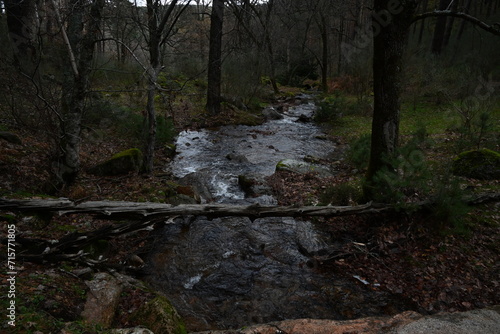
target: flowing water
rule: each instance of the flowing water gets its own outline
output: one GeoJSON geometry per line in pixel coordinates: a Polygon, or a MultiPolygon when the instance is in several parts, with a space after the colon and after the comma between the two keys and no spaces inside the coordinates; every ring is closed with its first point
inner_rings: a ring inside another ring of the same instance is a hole
{"type": "MultiPolygon", "coordinates": [[[[184,319],[189,331],[236,328],[251,324],[295,318],[321,318],[340,319],[353,316],[380,314],[387,303],[386,296],[370,293],[354,279],[337,277],[319,272],[310,254],[317,254],[336,245],[334,238],[310,222],[288,218],[265,218],[252,221],[248,218],[227,217],[215,219],[203,217],[184,217],[171,220],[159,233],[149,260],[149,282],[167,295],[184,319]]],[[[216,202],[247,203],[256,199],[246,199],[236,180],[238,175],[268,176],[274,173],[276,164],[283,159],[302,159],[308,155],[326,159],[335,152],[335,145],[321,137],[321,130],[313,124],[297,122],[299,115],[312,116],[314,104],[306,103],[290,109],[284,119],[269,121],[259,126],[227,126],[216,132],[206,130],[182,132],[177,140],[178,154],[171,166],[172,173],[179,178],[195,176],[204,183],[216,202]]],[[[273,204],[272,196],[264,195],[257,199],[260,203],[273,204]]]]}

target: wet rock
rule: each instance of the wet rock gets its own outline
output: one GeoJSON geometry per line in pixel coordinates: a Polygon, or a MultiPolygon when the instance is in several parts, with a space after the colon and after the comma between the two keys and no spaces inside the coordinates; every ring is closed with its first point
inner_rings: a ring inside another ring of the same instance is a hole
{"type": "Polygon", "coordinates": [[[180,334],[187,333],[184,323],[176,310],[166,298],[162,296],[157,296],[156,298],[142,306],[132,315],[132,319],[136,322],[147,328],[151,329],[151,332],[165,334],[180,334]]]}
{"type": "Polygon", "coordinates": [[[284,118],[284,116],[277,111],[274,107],[266,107],[262,112],[263,117],[267,120],[279,120],[284,118]]]}
{"type": "Polygon", "coordinates": [[[81,315],[86,322],[92,324],[99,324],[108,329],[112,323],[122,290],[121,284],[112,276],[106,273],[99,273],[95,275],[93,280],[86,282],[90,290],[87,295],[87,300],[83,311],[81,315]]]}
{"type": "Polygon", "coordinates": [[[209,183],[213,176],[208,172],[201,170],[199,171],[188,174],[182,178],[178,180],[179,184],[191,187],[194,192],[194,198],[198,199],[202,202],[211,202],[215,199],[211,191],[209,183]]]}
{"type": "Polygon", "coordinates": [[[10,143],[18,145],[22,145],[22,142],[20,138],[16,135],[12,133],[3,131],[0,131],[0,139],[2,139],[10,143]]]}
{"type": "Polygon", "coordinates": [[[226,155],[226,159],[227,159],[234,162],[239,163],[249,163],[248,158],[243,155],[241,155],[234,153],[230,153],[226,155]]]}
{"type": "Polygon", "coordinates": [[[127,150],[123,151],[116,154],[108,160],[90,169],[89,173],[100,176],[113,176],[118,175],[127,174],[131,172],[137,172],[141,169],[142,165],[142,153],[138,148],[134,148],[127,150]]]}
{"type": "Polygon", "coordinates": [[[312,117],[308,115],[302,114],[298,117],[297,122],[307,123],[312,121],[312,117]]]}
{"type": "Polygon", "coordinates": [[[454,160],[452,170],[455,175],[478,179],[489,180],[496,179],[500,179],[500,153],[486,149],[479,150],[469,151],[462,153],[454,160]]]}

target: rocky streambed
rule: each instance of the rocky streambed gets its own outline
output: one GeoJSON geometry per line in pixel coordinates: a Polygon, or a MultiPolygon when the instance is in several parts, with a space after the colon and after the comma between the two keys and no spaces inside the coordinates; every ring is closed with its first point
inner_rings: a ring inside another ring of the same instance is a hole
{"type": "MultiPolygon", "coordinates": [[[[319,272],[314,257],[324,255],[336,247],[335,236],[323,231],[321,227],[313,222],[287,218],[257,219],[230,217],[211,219],[204,217],[180,217],[168,221],[158,233],[148,263],[146,280],[166,295],[184,319],[189,331],[237,328],[248,325],[285,319],[308,318],[342,319],[390,313],[406,308],[403,302],[385,292],[375,291],[355,277],[347,277],[319,272]]],[[[335,144],[327,139],[318,127],[308,121],[314,112],[315,104],[305,101],[283,113],[259,126],[227,126],[215,132],[207,130],[182,132],[177,141],[178,155],[170,167],[173,174],[191,184],[196,184],[203,201],[211,202],[275,204],[274,200],[265,185],[257,188],[251,197],[240,186],[241,175],[258,181],[273,174],[280,161],[299,161],[314,170],[328,171],[327,167],[304,162],[330,160],[335,153],[335,144]]]]}

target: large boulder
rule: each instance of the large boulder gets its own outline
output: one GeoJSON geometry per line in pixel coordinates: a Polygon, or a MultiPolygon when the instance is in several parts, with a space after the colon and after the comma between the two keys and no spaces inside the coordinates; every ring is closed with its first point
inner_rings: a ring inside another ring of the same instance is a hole
{"type": "Polygon", "coordinates": [[[113,321],[122,290],[122,285],[112,275],[105,273],[97,273],[91,281],[87,281],[86,283],[89,288],[87,299],[84,309],[81,315],[86,322],[92,324],[98,324],[105,328],[109,328],[113,321]]]}
{"type": "Polygon", "coordinates": [[[164,296],[158,296],[141,307],[131,316],[134,321],[156,333],[169,334],[183,334],[187,333],[184,322],[170,302],[164,296]]]}
{"type": "Polygon", "coordinates": [[[142,153],[138,148],[133,148],[118,153],[113,156],[108,160],[90,169],[89,173],[100,176],[113,176],[118,175],[127,174],[131,172],[137,172],[141,170],[142,164],[142,153]]]}
{"type": "Polygon", "coordinates": [[[452,168],[453,174],[455,175],[484,180],[500,179],[500,153],[486,149],[482,149],[480,150],[476,150],[464,152],[458,155],[458,157],[454,160],[452,168]]]}

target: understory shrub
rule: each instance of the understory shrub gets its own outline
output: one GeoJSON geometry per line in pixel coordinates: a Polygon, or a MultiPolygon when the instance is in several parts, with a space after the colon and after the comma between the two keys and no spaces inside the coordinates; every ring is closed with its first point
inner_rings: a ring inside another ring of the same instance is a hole
{"type": "Polygon", "coordinates": [[[332,122],[338,119],[347,109],[347,105],[345,97],[339,92],[336,92],[335,94],[326,97],[318,103],[318,108],[314,116],[314,120],[321,123],[332,122]]]}
{"type": "Polygon", "coordinates": [[[436,174],[427,160],[423,149],[426,142],[425,131],[421,130],[416,132],[411,140],[400,148],[394,158],[385,160],[387,167],[377,173],[370,184],[365,183],[364,187],[371,187],[374,201],[384,203],[393,204],[397,208],[412,212],[416,207],[416,202],[429,201],[430,217],[435,227],[441,230],[446,227],[453,226],[458,231],[464,231],[463,218],[468,209],[467,205],[463,202],[464,192],[461,187],[459,179],[455,178],[449,172],[436,174]]]}
{"type": "Polygon", "coordinates": [[[369,134],[365,134],[351,142],[347,151],[347,157],[348,161],[354,165],[358,169],[362,170],[367,169],[370,155],[371,135],[369,134]]]}
{"type": "Polygon", "coordinates": [[[350,183],[343,183],[327,187],[319,196],[319,201],[320,205],[327,205],[346,206],[352,203],[356,203],[360,201],[362,195],[361,186],[350,183]]]}

